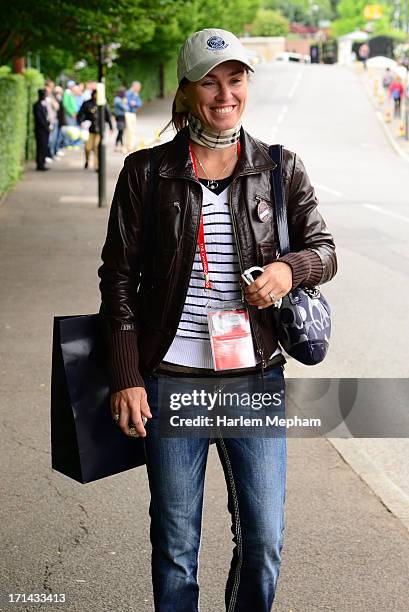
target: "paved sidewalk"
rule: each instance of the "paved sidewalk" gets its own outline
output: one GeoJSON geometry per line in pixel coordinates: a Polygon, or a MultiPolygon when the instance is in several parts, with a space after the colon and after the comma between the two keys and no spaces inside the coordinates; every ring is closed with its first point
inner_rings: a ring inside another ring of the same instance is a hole
{"type": "Polygon", "coordinates": [[[378,117],[391,144],[397,153],[409,161],[409,140],[404,136],[405,116],[404,112],[405,106],[405,100],[402,106],[402,114],[400,118],[394,117],[393,108],[393,103],[388,98],[384,91],[382,84],[382,78],[385,70],[373,69],[368,69],[368,71],[360,72],[360,77],[378,117]]]}
{"type": "MultiPolygon", "coordinates": [[[[82,170],[82,153],[71,151],[45,175],[29,169],[0,208],[0,357],[1,461],[4,469],[3,490],[7,492],[1,508],[3,554],[0,560],[0,593],[67,593],[68,603],[60,606],[20,605],[19,610],[53,609],[68,612],[140,612],[152,610],[147,479],[144,467],[85,487],[51,471],[49,407],[52,316],[96,312],[99,306],[97,271],[109,210],[96,208],[96,173],[82,170]]],[[[333,611],[338,612],[407,612],[409,597],[409,533],[343,460],[328,441],[320,439],[290,439],[288,446],[288,475],[285,544],[281,577],[274,611],[287,612],[333,611]]],[[[232,547],[224,479],[215,448],[209,453],[200,566],[201,612],[223,612],[223,593],[232,547]]],[[[139,126],[144,135],[169,114],[167,101],[145,107],[139,126]]],[[[108,167],[110,195],[123,158],[110,145],[108,167]]],[[[1,601],[0,610],[10,609],[1,601]]]]}

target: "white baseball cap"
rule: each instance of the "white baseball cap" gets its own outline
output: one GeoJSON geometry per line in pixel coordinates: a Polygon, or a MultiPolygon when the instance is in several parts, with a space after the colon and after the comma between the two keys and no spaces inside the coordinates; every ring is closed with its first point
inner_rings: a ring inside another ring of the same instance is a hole
{"type": "Polygon", "coordinates": [[[177,73],[179,84],[184,77],[190,81],[198,81],[202,78],[211,70],[215,67],[224,62],[234,60],[242,62],[253,72],[255,71],[249,61],[246,50],[237,37],[229,31],[214,28],[216,29],[205,29],[195,33],[187,39],[179,51],[177,73]]]}

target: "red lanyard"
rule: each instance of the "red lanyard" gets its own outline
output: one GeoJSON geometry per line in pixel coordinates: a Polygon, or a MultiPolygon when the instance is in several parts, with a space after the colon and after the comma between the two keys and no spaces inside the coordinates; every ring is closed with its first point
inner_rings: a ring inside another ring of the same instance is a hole
{"type": "Polygon", "coordinates": [[[205,243],[204,229],[203,216],[201,216],[199,229],[198,240],[198,244],[199,252],[203,270],[204,283],[205,289],[211,289],[212,285],[209,279],[209,274],[207,253],[205,243]]]}
{"type": "MultiPolygon", "coordinates": [[[[205,285],[205,289],[211,289],[212,285],[209,276],[208,260],[205,242],[203,214],[201,214],[198,237],[198,243],[199,253],[202,265],[203,270],[203,274],[205,285]]],[[[190,143],[189,144],[189,150],[196,178],[198,178],[198,175],[196,162],[196,158],[190,143]]],[[[240,153],[240,141],[237,144],[237,154],[239,159],[240,153]]]]}

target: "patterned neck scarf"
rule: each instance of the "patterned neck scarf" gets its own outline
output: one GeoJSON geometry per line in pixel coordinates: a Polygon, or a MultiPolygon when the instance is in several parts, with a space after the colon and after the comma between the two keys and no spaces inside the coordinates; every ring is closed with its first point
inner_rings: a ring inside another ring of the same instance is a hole
{"type": "Polygon", "coordinates": [[[240,138],[241,123],[239,123],[231,129],[219,131],[215,131],[205,125],[196,117],[189,113],[188,119],[190,136],[191,140],[201,145],[211,149],[221,149],[229,147],[237,143],[240,138]]]}

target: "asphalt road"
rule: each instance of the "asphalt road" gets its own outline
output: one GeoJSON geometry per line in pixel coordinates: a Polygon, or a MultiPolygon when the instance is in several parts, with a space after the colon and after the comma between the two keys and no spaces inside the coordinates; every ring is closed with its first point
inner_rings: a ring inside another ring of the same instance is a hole
{"type": "Polygon", "coordinates": [[[323,287],[323,292],[331,304],[333,328],[330,351],[324,363],[311,369],[290,360],[287,366],[287,377],[317,377],[382,379],[380,396],[374,398],[371,417],[366,431],[361,431],[362,438],[343,441],[332,440],[348,462],[361,473],[365,472],[372,487],[409,527],[409,436],[408,413],[409,398],[399,393],[396,378],[407,378],[409,374],[408,344],[409,314],[407,303],[409,296],[409,201],[408,160],[396,154],[386,137],[360,78],[353,70],[336,66],[276,64],[260,66],[253,84],[246,125],[262,139],[283,144],[300,155],[306,166],[320,202],[320,209],[335,238],[339,263],[339,271],[333,282],[323,287]],[[399,439],[386,438],[391,424],[400,422],[399,439]],[[373,434],[373,424],[376,420],[385,423],[385,431],[379,426],[373,434]]]}
{"type": "MultiPolygon", "coordinates": [[[[1,585],[1,593],[67,593],[65,605],[17,606],[20,610],[48,609],[75,612],[136,612],[152,610],[147,480],[144,467],[83,487],[50,470],[49,382],[52,315],[96,312],[99,305],[96,274],[108,210],[97,210],[91,196],[95,193],[95,174],[83,172],[81,155],[73,153],[44,177],[29,171],[0,208],[0,293],[1,459],[3,470],[1,585]]],[[[254,81],[246,127],[264,140],[279,141],[300,154],[317,188],[323,213],[337,240],[341,272],[325,291],[334,310],[334,335],[329,359],[312,375],[323,377],[407,377],[406,347],[407,313],[407,227],[407,199],[404,190],[408,167],[389,147],[356,75],[335,66],[261,66],[254,81]],[[386,305],[387,296],[393,296],[393,304],[386,305]]],[[[289,443],[285,546],[275,610],[283,612],[337,611],[406,611],[409,594],[409,537],[406,529],[326,439],[290,439],[289,443]]],[[[232,546],[224,479],[215,448],[211,449],[208,462],[200,564],[201,612],[223,612],[223,595],[232,546]]],[[[110,158],[110,190],[121,164],[120,156],[110,158]]],[[[169,111],[165,103],[155,116],[160,128],[169,111]]],[[[288,363],[289,376],[301,376],[296,364],[288,363]]],[[[0,609],[11,609],[2,602],[0,609]]]]}

